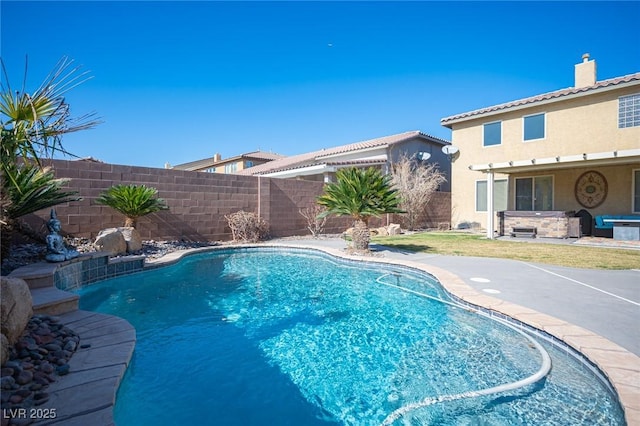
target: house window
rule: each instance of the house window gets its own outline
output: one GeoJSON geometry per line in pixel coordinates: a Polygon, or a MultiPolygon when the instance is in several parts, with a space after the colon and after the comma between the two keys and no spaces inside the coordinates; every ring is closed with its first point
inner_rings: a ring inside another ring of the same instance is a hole
{"type": "Polygon", "coordinates": [[[633,173],[633,213],[640,213],[640,170],[634,170],[633,173]]]}
{"type": "Polygon", "coordinates": [[[515,178],[515,186],[516,210],[523,211],[530,211],[534,210],[538,211],[553,210],[553,180],[552,176],[537,176],[528,178],[515,178]]]}
{"type": "MultiPolygon", "coordinates": [[[[499,179],[494,181],[493,205],[494,211],[500,211],[507,210],[507,195],[508,183],[507,179],[499,179]]],[[[476,212],[487,212],[487,180],[478,180],[476,183],[476,212]]]]}
{"type": "Polygon", "coordinates": [[[245,167],[248,168],[252,167],[254,166],[254,162],[249,160],[245,162],[245,167]]]}
{"type": "Polygon", "coordinates": [[[215,167],[212,167],[205,169],[205,172],[210,173],[214,173],[216,172],[216,168],[215,167]]]}
{"type": "Polygon", "coordinates": [[[523,117],[524,131],[524,140],[526,141],[538,139],[543,139],[545,136],[545,113],[537,114],[523,117]]]}
{"type": "Polygon", "coordinates": [[[237,163],[231,163],[225,165],[225,173],[228,174],[233,173],[237,171],[237,163]]]}
{"type": "Polygon", "coordinates": [[[633,127],[640,126],[640,94],[632,94],[634,95],[624,96],[619,98],[619,116],[618,118],[619,128],[633,127]]]}
{"type": "Polygon", "coordinates": [[[501,143],[501,122],[494,122],[492,123],[488,123],[484,124],[483,129],[483,146],[487,146],[500,145],[501,143]]]}

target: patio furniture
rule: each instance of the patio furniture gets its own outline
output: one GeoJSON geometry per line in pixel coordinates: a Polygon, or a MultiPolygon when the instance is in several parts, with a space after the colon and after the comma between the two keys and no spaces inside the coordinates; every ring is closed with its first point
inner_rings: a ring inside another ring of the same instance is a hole
{"type": "Polygon", "coordinates": [[[594,236],[612,238],[620,240],[640,240],[640,215],[599,215],[594,218],[594,236]]]}

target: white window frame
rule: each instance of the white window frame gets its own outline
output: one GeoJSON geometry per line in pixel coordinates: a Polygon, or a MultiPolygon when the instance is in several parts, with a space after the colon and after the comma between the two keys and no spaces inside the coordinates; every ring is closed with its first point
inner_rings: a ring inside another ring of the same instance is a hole
{"type": "MultiPolygon", "coordinates": [[[[479,198],[478,193],[478,183],[483,182],[487,183],[488,179],[478,179],[475,181],[474,188],[475,195],[474,202],[474,208],[476,213],[486,213],[488,209],[482,210],[478,210],[478,202],[479,198]]],[[[506,182],[507,187],[506,188],[505,197],[506,195],[505,204],[505,209],[508,209],[508,201],[509,185],[508,178],[500,178],[494,180],[494,211],[501,211],[500,209],[496,209],[495,204],[495,187],[496,183],[501,182],[506,182]]],[[[486,201],[486,192],[484,198],[486,201]]]]}
{"type": "Polygon", "coordinates": [[[635,112],[640,110],[640,105],[636,106],[636,103],[640,102],[640,93],[633,94],[622,96],[618,98],[618,128],[620,129],[637,127],[640,126],[640,119],[636,120],[635,117],[636,116],[635,112]],[[621,107],[622,100],[629,98],[632,100],[632,105],[628,106],[629,109],[630,107],[632,112],[630,124],[627,125],[626,114],[625,115],[625,120],[621,119],[622,114],[621,107]]]}
{"type": "Polygon", "coordinates": [[[547,131],[547,112],[537,112],[539,113],[524,115],[522,118],[522,139],[525,143],[544,140],[546,139],[547,131]],[[530,117],[538,116],[542,115],[544,119],[543,132],[543,137],[530,139],[525,139],[525,135],[526,119],[530,117]]]}
{"type": "Polygon", "coordinates": [[[638,200],[637,206],[636,203],[635,196],[635,192],[640,184],[640,169],[633,169],[631,179],[632,183],[631,200],[631,212],[634,214],[640,214],[640,200],[638,200]],[[638,181],[636,181],[636,172],[638,175],[638,181]]]}
{"type": "Polygon", "coordinates": [[[502,120],[499,120],[495,121],[483,123],[482,128],[482,144],[483,148],[489,148],[499,146],[501,146],[503,142],[503,131],[502,120]],[[500,143],[496,144],[488,145],[485,144],[485,126],[493,124],[497,124],[496,123],[500,124],[500,143]]]}
{"type": "MultiPolygon", "coordinates": [[[[517,210],[517,180],[522,179],[532,179],[533,188],[532,189],[532,197],[534,197],[532,200],[532,207],[535,208],[535,194],[536,186],[535,182],[537,178],[544,178],[551,177],[551,188],[552,192],[551,201],[551,206],[549,210],[543,210],[546,211],[553,211],[555,208],[555,198],[556,194],[555,181],[555,175],[533,175],[531,176],[519,176],[514,178],[513,185],[513,206],[514,210],[517,210]]],[[[538,211],[536,210],[530,210],[533,211],[538,211]]]]}

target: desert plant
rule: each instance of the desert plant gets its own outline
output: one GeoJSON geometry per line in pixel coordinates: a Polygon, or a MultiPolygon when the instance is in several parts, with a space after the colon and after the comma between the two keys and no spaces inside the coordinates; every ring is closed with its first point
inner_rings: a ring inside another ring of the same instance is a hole
{"type": "Polygon", "coordinates": [[[379,216],[386,213],[404,213],[399,207],[400,201],[397,190],[392,188],[389,175],[382,175],[379,170],[371,167],[365,170],[354,168],[340,169],[336,174],[336,181],[325,185],[324,192],[317,200],[318,204],[328,209],[321,216],[331,214],[351,216],[354,220],[354,228],[352,237],[354,249],[358,251],[364,251],[368,250],[370,239],[370,232],[368,223],[371,216],[379,216]]]}
{"type": "MultiPolygon", "coordinates": [[[[19,90],[14,91],[9,84],[9,79],[3,62],[2,61],[3,75],[0,97],[0,114],[2,122],[0,161],[4,173],[11,172],[11,167],[15,165],[19,156],[26,161],[32,160],[40,164],[40,157],[50,157],[57,152],[69,154],[62,145],[62,135],[91,128],[99,123],[92,114],[76,117],[71,117],[70,108],[64,96],[68,91],[89,79],[87,72],[81,72],[80,67],[73,67],[73,61],[64,56],[34,92],[28,93],[24,86],[19,90]]],[[[27,78],[25,70],[24,82],[27,78]]],[[[11,179],[11,175],[4,177],[11,179]]]]}
{"type": "Polygon", "coordinates": [[[2,257],[5,258],[9,253],[11,239],[14,232],[18,232],[35,240],[43,242],[43,238],[18,218],[43,209],[48,208],[67,202],[80,200],[76,191],[65,191],[64,187],[69,179],[55,178],[53,171],[49,168],[42,169],[34,164],[23,164],[12,171],[13,180],[2,179],[2,199],[1,218],[0,222],[2,235],[2,257]]]}
{"type": "Polygon", "coordinates": [[[152,187],[148,187],[143,184],[139,185],[131,184],[127,185],[122,184],[113,186],[101,193],[99,197],[96,199],[96,203],[108,206],[112,208],[125,216],[124,227],[136,227],[138,218],[161,210],[165,210],[169,208],[163,199],[156,198],[158,191],[152,187]]]}
{"type": "Polygon", "coordinates": [[[394,162],[392,169],[392,184],[398,191],[401,201],[400,207],[406,212],[406,225],[409,230],[413,230],[419,226],[419,222],[424,215],[425,210],[434,193],[438,189],[439,185],[446,181],[444,174],[438,169],[438,165],[434,163],[430,163],[426,164],[415,160],[403,154],[395,164],[394,162]]]}
{"type": "Polygon", "coordinates": [[[264,239],[268,236],[269,224],[262,218],[254,213],[242,211],[239,211],[225,216],[225,217],[232,232],[232,237],[234,241],[247,242],[256,242],[264,239]]]}
{"type": "MultiPolygon", "coordinates": [[[[36,239],[42,239],[21,221],[20,217],[39,210],[78,199],[74,193],[62,190],[66,180],[56,179],[51,169],[41,167],[40,156],[50,157],[56,152],[67,153],[61,143],[62,135],[90,128],[99,123],[89,115],[76,118],[71,116],[69,106],[65,101],[64,94],[88,78],[86,73],[80,73],[78,67],[73,68],[70,60],[64,57],[34,92],[28,93],[24,87],[15,91],[11,88],[4,64],[0,59],[3,68],[0,98],[0,176],[2,192],[0,194],[2,257],[8,255],[12,232],[17,231],[36,239]]],[[[25,71],[24,82],[28,79],[25,71]]]]}
{"type": "Polygon", "coordinates": [[[304,217],[307,223],[307,228],[311,233],[314,238],[323,233],[324,229],[328,216],[324,214],[327,208],[316,203],[313,203],[308,206],[304,208],[299,209],[299,213],[304,217]]]}

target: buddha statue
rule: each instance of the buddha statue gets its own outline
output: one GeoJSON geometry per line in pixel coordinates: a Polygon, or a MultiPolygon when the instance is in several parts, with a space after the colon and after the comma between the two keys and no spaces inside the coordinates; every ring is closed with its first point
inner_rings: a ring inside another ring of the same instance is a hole
{"type": "Polygon", "coordinates": [[[55,210],[52,208],[47,226],[50,232],[46,237],[47,253],[45,259],[50,262],[60,262],[78,257],[79,253],[75,249],[66,246],[62,237],[59,233],[61,229],[61,224],[57,217],[55,210]]]}

